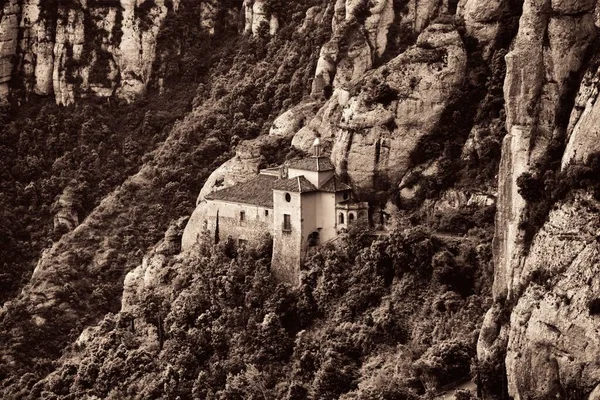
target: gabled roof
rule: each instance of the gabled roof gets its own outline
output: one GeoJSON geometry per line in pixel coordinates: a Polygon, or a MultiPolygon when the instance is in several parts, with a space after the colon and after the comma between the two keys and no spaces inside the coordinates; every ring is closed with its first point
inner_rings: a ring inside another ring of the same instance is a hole
{"type": "Polygon", "coordinates": [[[328,157],[310,157],[298,160],[293,160],[288,162],[288,168],[303,170],[308,171],[314,171],[318,172],[335,170],[335,168],[328,157]]]}
{"type": "Polygon", "coordinates": [[[245,182],[239,183],[230,187],[214,192],[206,196],[206,200],[216,200],[255,205],[269,208],[273,208],[273,189],[274,185],[278,180],[276,176],[262,175],[257,176],[245,182]]]}
{"type": "Polygon", "coordinates": [[[350,190],[352,189],[348,184],[341,182],[339,178],[335,175],[325,183],[323,184],[319,190],[327,192],[337,192],[350,190]]]}
{"type": "Polygon", "coordinates": [[[279,190],[291,192],[302,193],[317,191],[318,189],[309,181],[303,176],[300,176],[292,178],[283,180],[278,180],[273,186],[273,190],[279,190]]]}

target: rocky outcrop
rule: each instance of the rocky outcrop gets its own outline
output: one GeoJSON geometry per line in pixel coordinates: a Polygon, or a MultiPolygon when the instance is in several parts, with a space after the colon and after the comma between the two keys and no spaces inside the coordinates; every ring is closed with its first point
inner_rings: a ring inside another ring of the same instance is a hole
{"type": "Polygon", "coordinates": [[[369,30],[365,29],[367,22],[359,13],[366,13],[359,8],[365,6],[362,1],[353,1],[337,0],[335,4],[334,15],[332,23],[333,33],[331,40],[321,48],[319,59],[316,69],[312,89],[313,96],[320,96],[327,87],[336,88],[362,76],[368,70],[372,67],[375,55],[379,49],[385,50],[387,39],[387,32],[394,19],[393,5],[391,0],[374,1],[369,9],[369,30]],[[389,16],[381,16],[384,9],[389,16]],[[371,10],[380,11],[372,14],[371,10]],[[389,15],[391,6],[391,22],[389,15]]]}
{"type": "Polygon", "coordinates": [[[43,3],[38,0],[24,0],[22,7],[22,15],[20,26],[23,33],[20,43],[21,50],[20,57],[20,69],[25,78],[25,87],[27,91],[42,95],[48,95],[52,93],[52,78],[54,63],[54,58],[53,53],[54,43],[56,16],[51,14],[53,7],[43,3]]]}
{"type": "Polygon", "coordinates": [[[152,70],[152,64],[156,55],[156,39],[167,13],[167,8],[164,0],[157,1],[155,6],[146,11],[145,17],[136,15],[135,1],[129,0],[121,0],[123,8],[122,37],[116,59],[116,63],[119,69],[121,77],[121,83],[116,92],[119,97],[131,100],[144,92],[149,81],[152,70]]]}
{"type": "Polygon", "coordinates": [[[573,83],[570,77],[581,69],[586,50],[597,33],[594,24],[594,1],[581,2],[529,0],[524,5],[518,34],[514,41],[512,50],[507,55],[507,73],[505,82],[506,120],[507,135],[504,139],[499,177],[499,195],[494,252],[495,264],[494,297],[512,296],[514,286],[519,284],[523,260],[521,256],[522,248],[521,232],[518,227],[520,216],[526,204],[518,193],[516,179],[546,153],[553,137],[560,137],[565,134],[559,120],[564,117],[558,113],[565,104],[565,98],[573,83]]]}
{"type": "Polygon", "coordinates": [[[268,9],[267,0],[244,0],[243,6],[245,18],[244,32],[256,36],[260,35],[262,29],[268,29],[268,33],[272,36],[276,34],[279,29],[279,20],[276,14],[268,9]]]}
{"type": "Polygon", "coordinates": [[[404,46],[425,29],[436,16],[446,13],[454,13],[457,9],[450,9],[447,1],[427,1],[409,0],[405,2],[396,2],[392,0],[379,0],[366,2],[362,0],[337,0],[332,21],[333,33],[331,40],[322,47],[312,87],[312,96],[319,97],[330,89],[345,88],[349,82],[357,79],[373,66],[389,49],[391,38],[395,41],[394,45],[404,46]],[[394,28],[394,34],[390,35],[390,28],[394,28]]]}
{"type": "Polygon", "coordinates": [[[130,101],[143,94],[150,79],[151,69],[156,55],[156,39],[167,12],[164,0],[149,1],[122,0],[120,6],[89,5],[85,2],[69,5],[52,6],[35,0],[26,0],[21,24],[24,32],[22,43],[21,68],[29,84],[26,89],[42,95],[54,94],[58,104],[72,104],[78,96],[91,92],[98,96],[116,96],[130,101]]]}
{"type": "Polygon", "coordinates": [[[81,207],[80,202],[73,186],[69,184],[63,191],[54,204],[52,210],[54,214],[54,230],[57,231],[69,232],[76,228],[79,223],[78,209],[81,207]]]}
{"type": "Polygon", "coordinates": [[[299,131],[291,144],[306,151],[317,134],[332,145],[332,158],[340,174],[346,171],[354,184],[365,189],[373,188],[379,178],[389,181],[393,178],[399,181],[409,166],[409,156],[421,137],[431,132],[437,124],[444,109],[463,84],[466,66],[466,56],[460,36],[451,25],[433,24],[420,35],[415,45],[385,65],[371,72],[347,90],[339,89],[306,127],[299,131]]]}
{"type": "Polygon", "coordinates": [[[498,196],[494,245],[494,276],[493,295],[496,302],[484,321],[478,346],[479,362],[498,365],[505,354],[508,393],[513,399],[544,398],[586,398],[600,382],[599,370],[586,354],[593,354],[599,345],[595,339],[597,328],[595,312],[590,306],[599,289],[595,276],[598,269],[598,202],[582,191],[576,193],[572,199],[555,206],[543,228],[536,234],[533,244],[526,248],[520,224],[527,204],[518,192],[517,178],[526,172],[534,172],[534,166],[546,157],[553,141],[566,141],[567,148],[563,156],[563,169],[571,160],[583,161],[590,152],[597,151],[597,132],[595,128],[595,68],[586,75],[572,111],[571,106],[577,77],[582,69],[589,47],[597,35],[594,13],[596,1],[525,0],[517,35],[506,58],[507,70],[504,88],[507,133],[503,140],[498,186],[498,196]]]}
{"type": "Polygon", "coordinates": [[[12,73],[12,59],[16,52],[18,41],[18,36],[20,5],[19,0],[10,0],[3,2],[4,6],[0,11],[0,99],[6,97],[8,93],[8,82],[10,81],[12,73]]]}
{"type": "Polygon", "coordinates": [[[600,102],[598,102],[598,85],[600,81],[600,68],[596,69],[592,68],[586,72],[581,84],[570,119],[566,137],[567,145],[563,156],[562,163],[563,170],[570,163],[577,163],[586,162],[589,155],[600,151],[600,132],[598,126],[600,122],[600,102]]]}
{"type": "Polygon", "coordinates": [[[508,5],[506,0],[492,0],[488,1],[474,0],[467,0],[464,4],[464,8],[460,11],[463,15],[467,32],[471,36],[477,39],[481,47],[484,49],[485,57],[489,56],[494,46],[499,32],[502,27],[501,22],[502,17],[507,11],[508,5]]]}
{"type": "MultiPolygon", "coordinates": [[[[91,2],[80,0],[65,3],[36,0],[12,0],[5,2],[0,21],[0,96],[5,97],[11,75],[23,77],[22,84],[27,92],[42,95],[55,95],[57,104],[72,104],[77,98],[92,95],[103,97],[116,96],[131,102],[144,93],[150,81],[153,64],[156,58],[158,35],[170,7],[177,10],[180,1],[150,0],[120,0],[119,5],[112,2],[91,2]],[[15,56],[19,30],[20,34],[19,53],[15,56]],[[17,59],[17,64],[13,66],[12,59],[17,59]]],[[[210,32],[214,31],[215,2],[203,2],[202,25],[210,32]]]]}
{"type": "Polygon", "coordinates": [[[126,312],[131,311],[143,298],[144,291],[161,291],[161,277],[164,275],[169,257],[178,254],[181,249],[181,237],[185,226],[187,222],[187,218],[181,218],[176,221],[167,229],[164,239],[160,242],[147,254],[143,257],[142,264],[127,274],[124,281],[121,312],[126,312]]]}
{"type": "Polygon", "coordinates": [[[315,102],[309,102],[300,104],[290,109],[279,116],[273,123],[269,131],[269,136],[275,136],[292,137],[312,119],[319,107],[319,103],[315,102]]]}
{"type": "Polygon", "coordinates": [[[600,368],[597,364],[595,355],[600,351],[600,341],[597,334],[598,324],[600,281],[600,258],[599,243],[600,223],[598,219],[598,211],[600,204],[589,195],[579,192],[573,199],[551,213],[547,223],[537,236],[525,261],[522,275],[523,284],[528,283],[527,288],[514,308],[511,317],[506,362],[509,393],[515,400],[531,398],[586,398],[589,393],[600,385],[600,368]]]}
{"type": "Polygon", "coordinates": [[[204,200],[207,195],[213,192],[236,184],[247,180],[258,173],[261,160],[260,148],[256,141],[246,141],[237,146],[235,156],[223,164],[212,173],[206,181],[197,199],[197,204],[204,200]]]}

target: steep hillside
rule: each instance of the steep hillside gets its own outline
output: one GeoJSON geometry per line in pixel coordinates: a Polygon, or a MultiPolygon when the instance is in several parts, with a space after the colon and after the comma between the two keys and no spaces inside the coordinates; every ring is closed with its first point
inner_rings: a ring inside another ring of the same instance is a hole
{"type": "Polygon", "coordinates": [[[41,395],[65,398],[74,393],[81,397],[118,398],[215,398],[316,399],[400,398],[417,399],[426,392],[468,376],[483,312],[488,305],[491,275],[485,273],[491,254],[489,244],[479,245],[479,238],[442,241],[423,229],[410,229],[370,243],[367,236],[352,236],[341,248],[329,247],[310,259],[299,287],[292,290],[276,283],[268,270],[270,246],[233,254],[226,244],[214,249],[209,246],[179,253],[179,243],[182,225],[181,221],[170,229],[165,238],[126,279],[121,312],[107,315],[98,325],[85,331],[58,362],[58,369],[32,388],[25,398],[36,398],[41,395]]]}
{"type": "MultiPolygon", "coordinates": [[[[18,371],[28,371],[44,375],[63,347],[89,323],[103,316],[106,312],[118,310],[124,274],[136,266],[144,253],[161,237],[169,222],[191,212],[196,195],[208,174],[220,164],[237,141],[258,135],[281,110],[297,102],[309,92],[312,73],[318,54],[314,53],[324,39],[327,25],[298,37],[296,31],[311,3],[298,3],[278,38],[270,41],[265,37],[232,37],[229,33],[214,37],[200,47],[201,53],[197,53],[197,46],[182,54],[176,64],[181,68],[166,84],[164,94],[154,93],[149,97],[157,100],[156,110],[161,108],[166,111],[177,104],[173,96],[192,95],[179,111],[193,108],[186,118],[175,123],[170,132],[168,122],[181,115],[174,112],[164,121],[153,121],[161,129],[166,128],[166,140],[154,151],[134,160],[129,170],[116,166],[111,168],[122,174],[112,181],[97,180],[98,169],[118,161],[118,155],[96,149],[101,139],[86,145],[86,133],[75,130],[83,139],[77,154],[96,151],[99,159],[90,164],[67,166],[66,176],[80,174],[95,193],[81,213],[82,223],[48,247],[38,261],[33,275],[18,296],[5,303],[2,310],[2,341],[7,344],[2,351],[2,376],[4,385],[16,385],[9,377],[19,375],[18,371]],[[196,73],[196,83],[190,88],[191,72],[196,73]],[[128,178],[124,175],[137,169],[137,173],[128,178]],[[94,185],[102,186],[98,192],[94,185]]],[[[139,132],[146,151],[165,137],[157,136],[152,143],[152,120],[158,116],[146,100],[133,105],[150,113],[143,126],[113,125],[120,134],[115,150],[118,154],[136,149],[136,141],[127,141],[124,130],[131,128],[139,132]]],[[[6,175],[6,185],[18,189],[6,192],[9,214],[17,213],[20,195],[31,179],[32,190],[41,190],[46,184],[44,179],[53,179],[64,187],[68,182],[61,179],[62,167],[38,180],[36,174],[21,176],[6,175]]],[[[51,193],[40,198],[40,203],[24,210],[33,220],[24,220],[25,230],[37,235],[46,235],[53,216],[48,211],[54,199],[51,193]],[[46,207],[44,212],[37,214],[37,208],[46,207]]],[[[17,266],[24,271],[30,252],[14,253],[14,243],[25,248],[32,242],[28,236],[12,235],[14,241],[7,244],[7,252],[14,256],[14,263],[3,267],[9,273],[9,267],[17,266]]],[[[170,33],[175,37],[187,30],[190,42],[194,41],[198,27],[192,12],[187,18],[173,21],[170,33]]],[[[9,160],[26,159],[26,145],[13,150],[13,137],[6,143],[9,160]]],[[[42,143],[60,134],[40,125],[35,133],[42,143]]],[[[112,103],[94,109],[109,119],[118,115],[112,103]]],[[[6,137],[19,128],[19,114],[9,114],[15,121],[4,126],[6,137]]],[[[57,154],[44,154],[44,163],[54,163],[64,155],[58,148],[57,154]]],[[[80,104],[74,108],[59,108],[60,119],[80,109],[80,104]]],[[[181,2],[180,11],[197,6],[195,2],[181,2]]]]}

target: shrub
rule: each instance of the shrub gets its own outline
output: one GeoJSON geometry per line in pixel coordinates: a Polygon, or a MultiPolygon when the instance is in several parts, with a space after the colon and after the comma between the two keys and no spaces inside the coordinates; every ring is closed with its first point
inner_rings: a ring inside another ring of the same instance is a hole
{"type": "Polygon", "coordinates": [[[432,388],[438,388],[443,385],[454,382],[469,376],[470,370],[470,363],[473,350],[468,347],[465,343],[455,340],[451,340],[442,342],[428,349],[415,364],[414,367],[422,377],[422,379],[428,383],[426,386],[432,388]]]}
{"type": "Polygon", "coordinates": [[[588,306],[588,310],[590,315],[599,315],[600,313],[600,298],[596,298],[589,301],[587,305],[588,306]]]}
{"type": "Polygon", "coordinates": [[[371,102],[379,103],[387,107],[391,102],[398,100],[399,94],[397,90],[392,88],[386,83],[383,83],[378,85],[373,89],[369,99],[367,99],[371,102]]]}

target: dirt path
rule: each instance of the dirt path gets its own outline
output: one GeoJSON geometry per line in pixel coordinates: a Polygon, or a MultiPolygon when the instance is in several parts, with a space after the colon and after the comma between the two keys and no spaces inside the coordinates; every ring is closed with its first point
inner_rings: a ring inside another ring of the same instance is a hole
{"type": "Polygon", "coordinates": [[[469,390],[475,395],[477,391],[477,386],[472,382],[469,381],[458,385],[443,392],[438,394],[433,400],[453,400],[454,398],[455,391],[463,389],[469,390]]]}

